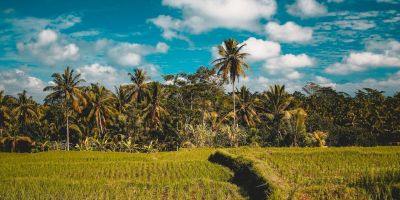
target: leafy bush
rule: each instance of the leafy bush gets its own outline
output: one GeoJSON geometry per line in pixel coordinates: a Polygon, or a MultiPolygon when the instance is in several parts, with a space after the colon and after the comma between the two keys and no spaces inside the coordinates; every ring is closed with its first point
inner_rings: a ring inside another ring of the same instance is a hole
{"type": "Polygon", "coordinates": [[[354,127],[335,126],[329,131],[330,133],[327,139],[328,146],[372,146],[377,145],[376,136],[372,134],[368,131],[362,128],[354,127]]]}
{"type": "Polygon", "coordinates": [[[14,142],[14,137],[5,137],[0,139],[0,150],[3,151],[7,152],[11,152],[15,150],[15,152],[24,153],[32,152],[33,147],[35,146],[35,142],[29,137],[25,136],[17,136],[14,142]]]}

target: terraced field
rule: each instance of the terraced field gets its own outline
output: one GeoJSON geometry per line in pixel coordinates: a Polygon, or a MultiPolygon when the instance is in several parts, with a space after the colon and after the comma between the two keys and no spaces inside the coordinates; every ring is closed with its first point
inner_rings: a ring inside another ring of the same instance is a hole
{"type": "Polygon", "coordinates": [[[225,199],[267,198],[272,199],[400,199],[400,147],[342,148],[254,148],[244,147],[232,149],[220,149],[218,157],[215,149],[184,149],[178,152],[151,153],[147,154],[141,153],[79,152],[48,152],[33,154],[20,154],[0,153],[0,199],[225,199]],[[245,189],[249,196],[243,194],[245,189]],[[231,181],[241,186],[234,185],[231,181]]]}
{"type": "Polygon", "coordinates": [[[254,161],[254,164],[271,184],[275,186],[278,194],[278,198],[288,197],[298,199],[396,199],[400,198],[399,190],[400,178],[400,147],[372,147],[368,148],[352,147],[346,148],[250,148],[228,149],[228,152],[237,156],[242,156],[254,161]]]}
{"type": "Polygon", "coordinates": [[[213,150],[202,149],[193,151],[186,150],[178,152],[142,154],[91,152],[49,152],[34,154],[0,154],[0,199],[243,199],[237,186],[227,182],[234,175],[229,169],[212,163],[206,160],[213,150]]]}

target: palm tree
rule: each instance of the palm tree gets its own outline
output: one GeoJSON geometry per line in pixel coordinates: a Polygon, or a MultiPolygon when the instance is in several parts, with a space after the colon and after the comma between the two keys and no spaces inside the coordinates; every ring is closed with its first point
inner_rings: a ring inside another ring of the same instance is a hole
{"type": "Polygon", "coordinates": [[[57,100],[61,100],[63,109],[64,109],[66,121],[67,141],[67,151],[69,151],[69,106],[72,106],[72,109],[80,113],[81,111],[80,102],[86,104],[85,98],[83,96],[79,86],[80,83],[85,82],[85,80],[80,78],[81,74],[74,74],[74,70],[68,67],[64,70],[64,74],[56,73],[52,74],[54,85],[48,86],[44,88],[44,91],[54,91],[45,98],[45,102],[52,102],[57,100]]]}
{"type": "Polygon", "coordinates": [[[26,124],[39,116],[36,103],[33,101],[32,96],[28,97],[26,91],[24,90],[23,92],[18,94],[18,98],[16,106],[11,113],[15,116],[19,123],[21,127],[22,133],[23,131],[26,135],[26,124]]]}
{"type": "MultiPolygon", "coordinates": [[[[20,126],[20,132],[27,134],[27,130],[26,129],[28,122],[30,122],[34,120],[39,118],[39,112],[38,114],[37,104],[33,101],[32,96],[28,97],[26,91],[24,90],[23,92],[18,94],[18,99],[16,105],[16,106],[12,111],[13,116],[15,116],[20,126]]],[[[13,151],[15,151],[16,139],[16,135],[14,131],[14,136],[13,151]]]]}
{"type": "Polygon", "coordinates": [[[238,116],[239,120],[240,121],[245,125],[249,127],[254,127],[259,120],[259,118],[256,112],[254,105],[254,99],[251,94],[248,88],[244,86],[242,86],[238,92],[239,108],[236,115],[238,116]]]}
{"type": "Polygon", "coordinates": [[[4,96],[4,91],[0,91],[0,137],[4,136],[3,135],[3,130],[7,124],[10,118],[9,112],[10,114],[10,112],[8,99],[4,96]]]}
{"type": "Polygon", "coordinates": [[[126,105],[128,104],[128,100],[127,87],[123,86],[118,86],[120,87],[115,87],[115,95],[116,105],[115,105],[119,113],[125,113],[126,105]]]}
{"type": "Polygon", "coordinates": [[[134,69],[134,74],[128,73],[132,82],[133,82],[133,87],[129,95],[131,101],[135,101],[136,104],[140,104],[141,103],[146,99],[146,95],[148,94],[148,86],[147,82],[149,79],[146,74],[146,72],[142,69],[134,69]]]}
{"type": "MultiPolygon", "coordinates": [[[[240,74],[241,75],[246,78],[246,74],[244,70],[244,67],[250,71],[250,66],[243,60],[250,54],[241,52],[242,48],[247,44],[238,45],[240,44],[234,39],[229,39],[224,41],[224,44],[218,46],[218,51],[220,58],[213,61],[214,65],[214,69],[217,70],[217,74],[222,74],[224,81],[227,81],[229,75],[229,79],[232,85],[233,112],[236,113],[235,94],[235,83],[237,79],[239,81],[240,74]]],[[[236,115],[233,116],[234,121],[233,125],[236,126],[236,115]]]]}
{"type": "Polygon", "coordinates": [[[110,91],[106,90],[104,86],[100,86],[99,84],[92,84],[88,95],[89,99],[89,111],[88,118],[90,119],[94,119],[96,123],[96,124],[100,130],[100,138],[103,134],[104,137],[104,128],[106,125],[107,120],[105,119],[108,117],[116,115],[117,111],[114,107],[115,98],[114,97],[111,93],[110,91]]]}
{"type": "Polygon", "coordinates": [[[164,106],[164,98],[163,100],[164,91],[160,83],[156,82],[153,82],[150,86],[151,95],[150,95],[146,106],[143,111],[143,117],[146,125],[145,126],[150,128],[151,129],[161,129],[162,124],[161,123],[161,119],[168,114],[166,110],[163,106],[164,106]]]}
{"type": "Polygon", "coordinates": [[[288,122],[288,127],[291,132],[293,138],[292,145],[294,146],[298,146],[298,141],[300,137],[303,133],[304,136],[306,133],[306,127],[305,122],[307,117],[307,113],[301,108],[297,108],[287,112],[287,114],[285,117],[285,118],[288,122]]]}
{"type": "Polygon", "coordinates": [[[285,90],[285,86],[275,85],[274,87],[270,86],[269,90],[263,93],[262,95],[262,99],[259,99],[262,105],[261,106],[261,110],[265,111],[265,116],[270,120],[272,121],[274,126],[275,132],[280,140],[281,138],[282,140],[281,128],[281,124],[283,120],[288,114],[288,108],[292,100],[292,97],[291,97],[287,94],[285,90]]]}

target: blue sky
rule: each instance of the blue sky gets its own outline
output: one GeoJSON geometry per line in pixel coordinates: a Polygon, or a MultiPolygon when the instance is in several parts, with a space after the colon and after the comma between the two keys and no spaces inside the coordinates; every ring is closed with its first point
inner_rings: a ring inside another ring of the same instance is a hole
{"type": "Polygon", "coordinates": [[[254,91],[264,90],[270,84],[285,84],[290,91],[300,90],[309,80],[351,94],[364,87],[371,87],[386,91],[389,95],[399,90],[400,82],[400,0],[214,0],[201,0],[95,1],[29,0],[6,0],[0,2],[0,89],[14,95],[25,89],[39,101],[45,95],[42,91],[44,86],[51,84],[51,73],[60,72],[67,66],[71,66],[89,82],[98,82],[111,89],[116,85],[129,82],[128,72],[137,67],[145,69],[154,80],[162,80],[161,74],[184,72],[193,72],[200,66],[211,66],[211,61],[217,56],[214,47],[226,39],[232,37],[243,43],[247,44],[244,50],[250,54],[248,61],[252,69],[247,78],[240,79],[240,84],[245,84],[254,91]]]}

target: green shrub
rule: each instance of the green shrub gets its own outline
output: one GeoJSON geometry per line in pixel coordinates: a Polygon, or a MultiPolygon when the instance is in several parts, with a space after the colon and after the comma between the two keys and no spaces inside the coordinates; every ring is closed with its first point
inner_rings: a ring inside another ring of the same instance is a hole
{"type": "Polygon", "coordinates": [[[32,152],[33,147],[34,149],[35,144],[30,137],[24,136],[17,136],[14,144],[14,138],[12,137],[6,137],[1,139],[0,142],[0,150],[6,152],[12,152],[15,148],[15,152],[24,153],[32,152]]]}

